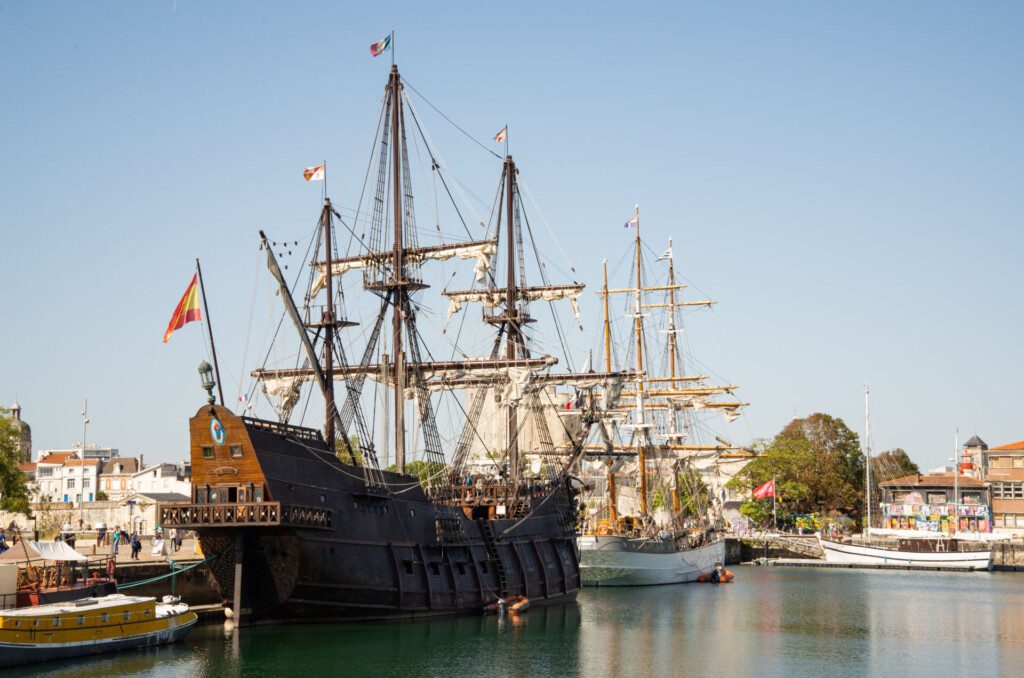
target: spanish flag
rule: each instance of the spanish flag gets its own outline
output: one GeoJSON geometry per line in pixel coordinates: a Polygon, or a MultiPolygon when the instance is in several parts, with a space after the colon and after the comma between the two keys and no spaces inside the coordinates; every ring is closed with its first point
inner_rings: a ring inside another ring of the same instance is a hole
{"type": "Polygon", "coordinates": [[[167,343],[172,333],[186,324],[201,319],[199,301],[198,278],[198,272],[193,277],[175,310],[163,337],[163,343],[167,343]]]}

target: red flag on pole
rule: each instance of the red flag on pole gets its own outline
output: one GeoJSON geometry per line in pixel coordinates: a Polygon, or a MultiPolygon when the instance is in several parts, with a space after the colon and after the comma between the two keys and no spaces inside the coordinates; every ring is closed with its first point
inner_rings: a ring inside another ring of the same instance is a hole
{"type": "Polygon", "coordinates": [[[753,491],[753,497],[758,500],[775,496],[775,489],[774,480],[765,483],[757,487],[753,491]]]}
{"type": "Polygon", "coordinates": [[[195,274],[176,308],[163,337],[163,343],[167,343],[172,333],[190,322],[200,320],[199,294],[197,282],[199,274],[195,274]]]}

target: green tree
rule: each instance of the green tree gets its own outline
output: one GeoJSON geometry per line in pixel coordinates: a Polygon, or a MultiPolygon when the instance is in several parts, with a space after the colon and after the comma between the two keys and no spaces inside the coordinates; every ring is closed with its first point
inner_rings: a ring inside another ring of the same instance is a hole
{"type": "Polygon", "coordinates": [[[345,445],[345,440],[339,436],[335,441],[335,456],[340,460],[346,463],[351,463],[352,460],[349,453],[349,447],[350,446],[355,458],[357,465],[362,465],[363,461],[362,457],[361,442],[358,436],[352,434],[348,439],[349,446],[345,445]]]}
{"type": "Polygon", "coordinates": [[[21,462],[19,446],[20,436],[7,409],[0,408],[0,508],[7,511],[30,514],[28,478],[18,467],[21,462]]]}
{"type": "MultiPolygon", "coordinates": [[[[414,460],[406,463],[406,473],[415,476],[419,479],[421,485],[425,488],[431,485],[435,485],[441,480],[441,476],[448,471],[445,466],[436,462],[430,462],[423,460],[414,460]]],[[[395,464],[388,466],[388,471],[395,472],[397,468],[395,464]]]]}
{"type": "Polygon", "coordinates": [[[708,488],[699,473],[694,468],[686,467],[678,471],[676,479],[680,504],[680,511],[685,515],[703,518],[706,514],[710,495],[708,488]]]}
{"type": "Polygon", "coordinates": [[[793,420],[768,444],[759,444],[761,454],[728,483],[734,488],[750,488],[773,479],[776,480],[777,500],[788,513],[830,513],[839,512],[859,515],[863,507],[863,486],[864,458],[859,446],[859,438],[841,419],[822,413],[816,413],[807,417],[793,420]]]}

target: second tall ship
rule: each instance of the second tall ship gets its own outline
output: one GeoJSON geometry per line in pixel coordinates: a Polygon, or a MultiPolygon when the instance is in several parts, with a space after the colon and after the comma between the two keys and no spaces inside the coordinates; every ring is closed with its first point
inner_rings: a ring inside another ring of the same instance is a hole
{"type": "Polygon", "coordinates": [[[636,365],[632,386],[621,393],[622,401],[605,413],[600,426],[601,444],[588,447],[588,516],[579,543],[583,584],[603,586],[653,585],[692,582],[709,575],[725,561],[725,543],[717,531],[719,511],[699,472],[699,463],[739,449],[717,435],[712,443],[705,441],[711,432],[708,419],[721,413],[731,422],[746,404],[734,398],[735,385],[715,385],[695,369],[698,365],[681,351],[679,314],[683,309],[713,306],[713,300],[682,300],[683,284],[677,282],[672,245],[656,259],[667,262],[667,280],[649,282],[645,276],[639,209],[626,225],[635,231],[632,271],[626,287],[609,288],[606,261],[602,294],[604,308],[604,353],[606,369],[611,370],[616,345],[609,299],[619,294],[628,298],[620,361],[636,365]]]}

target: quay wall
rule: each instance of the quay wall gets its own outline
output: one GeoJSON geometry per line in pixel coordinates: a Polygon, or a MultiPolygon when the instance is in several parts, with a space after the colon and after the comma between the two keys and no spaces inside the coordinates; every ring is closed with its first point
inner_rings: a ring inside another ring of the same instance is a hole
{"type": "MultiPolygon", "coordinates": [[[[126,594],[156,597],[158,599],[165,595],[179,595],[182,601],[190,605],[220,604],[224,599],[210,569],[205,564],[172,576],[138,586],[122,589],[126,594]]],[[[167,562],[118,563],[115,577],[119,586],[166,575],[172,571],[167,562]]],[[[185,567],[198,561],[182,561],[177,561],[178,566],[185,567]]]]}

